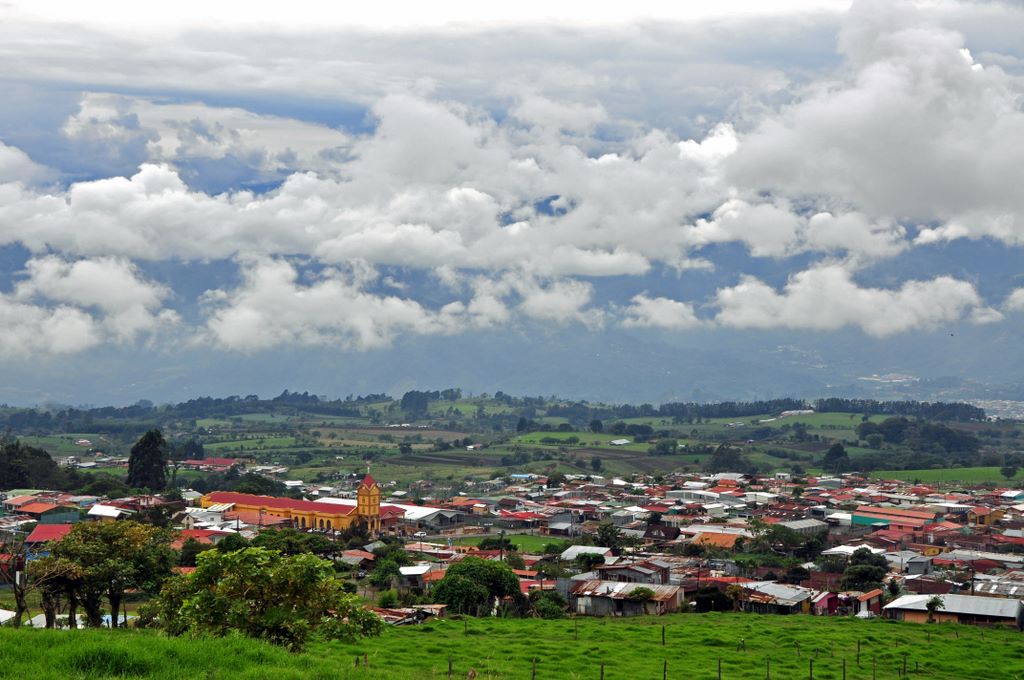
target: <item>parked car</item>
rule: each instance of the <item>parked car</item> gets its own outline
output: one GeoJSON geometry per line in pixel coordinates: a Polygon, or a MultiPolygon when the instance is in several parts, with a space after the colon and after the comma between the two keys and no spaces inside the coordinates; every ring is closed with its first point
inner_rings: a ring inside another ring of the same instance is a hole
{"type": "Polygon", "coordinates": [[[424,538],[427,536],[427,532],[423,531],[419,531],[413,534],[413,536],[417,538],[424,538]]]}

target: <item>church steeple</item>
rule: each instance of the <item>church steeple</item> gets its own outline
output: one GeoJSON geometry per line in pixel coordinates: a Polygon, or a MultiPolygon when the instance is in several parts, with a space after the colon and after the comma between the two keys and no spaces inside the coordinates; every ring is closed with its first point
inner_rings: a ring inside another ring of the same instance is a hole
{"type": "Polygon", "coordinates": [[[360,521],[365,522],[367,527],[371,534],[379,532],[380,528],[380,509],[381,489],[368,470],[366,475],[357,489],[357,515],[360,521]]]}

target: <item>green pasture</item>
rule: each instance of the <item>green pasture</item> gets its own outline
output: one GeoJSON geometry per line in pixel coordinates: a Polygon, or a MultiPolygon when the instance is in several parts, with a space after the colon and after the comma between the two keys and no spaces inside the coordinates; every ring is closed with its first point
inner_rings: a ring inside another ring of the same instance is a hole
{"type": "Polygon", "coordinates": [[[760,680],[767,677],[783,680],[897,679],[907,677],[934,680],[962,680],[970,678],[1020,678],[1024,672],[1024,647],[1016,630],[979,628],[952,624],[922,625],[841,617],[763,616],[743,614],[689,614],[652,618],[585,618],[548,621],[536,619],[444,619],[417,626],[387,628],[380,637],[349,643],[314,643],[303,653],[293,654],[260,642],[233,637],[222,639],[172,639],[148,631],[67,631],[0,630],[0,676],[44,680],[146,678],[163,680],[362,679],[408,678],[416,680],[449,678],[567,680],[658,680],[760,680]]]}
{"type": "Polygon", "coordinates": [[[298,446],[300,442],[293,436],[267,436],[248,439],[240,439],[209,443],[204,444],[204,449],[207,453],[244,450],[245,451],[290,448],[298,446]]]}
{"type": "MultiPolygon", "coordinates": [[[[506,534],[506,538],[517,547],[520,552],[538,554],[542,553],[544,547],[551,543],[561,543],[562,541],[558,536],[546,536],[530,534],[506,534]]],[[[455,540],[454,543],[458,545],[477,545],[484,539],[481,537],[468,537],[455,540]]],[[[494,532],[493,536],[498,536],[499,532],[494,532]]]]}

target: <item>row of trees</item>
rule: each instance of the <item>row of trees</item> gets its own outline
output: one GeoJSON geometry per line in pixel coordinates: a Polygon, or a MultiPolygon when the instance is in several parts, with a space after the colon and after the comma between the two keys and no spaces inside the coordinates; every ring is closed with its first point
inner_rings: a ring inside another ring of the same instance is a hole
{"type": "Polygon", "coordinates": [[[333,562],[318,556],[332,554],[336,547],[324,538],[291,531],[264,532],[250,544],[236,534],[225,539],[215,548],[187,543],[179,555],[171,547],[171,532],[134,521],[78,523],[63,539],[48,546],[49,554],[28,561],[23,539],[9,539],[3,545],[0,580],[11,588],[16,604],[13,626],[21,626],[32,593],[38,593],[47,628],[57,627],[59,613],[66,612],[68,621],[78,621],[81,609],[87,626],[98,627],[104,624],[104,600],[110,613],[110,627],[126,626],[127,617],[121,615],[126,591],[135,591],[153,598],[139,611],[142,625],[156,625],[172,635],[223,635],[236,631],[299,651],[314,634],[327,639],[352,639],[381,632],[381,620],[362,606],[358,597],[348,592],[344,581],[337,579],[333,562]],[[196,568],[191,574],[173,575],[172,568],[178,561],[193,561],[196,568]]]}

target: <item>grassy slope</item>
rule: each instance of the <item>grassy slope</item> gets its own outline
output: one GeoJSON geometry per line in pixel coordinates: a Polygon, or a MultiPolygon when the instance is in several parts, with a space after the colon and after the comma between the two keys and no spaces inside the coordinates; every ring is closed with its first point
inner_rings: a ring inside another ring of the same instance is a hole
{"type": "Polygon", "coordinates": [[[809,658],[815,657],[814,677],[822,680],[842,678],[842,657],[846,657],[849,680],[872,678],[872,657],[877,660],[877,678],[897,678],[906,651],[910,676],[940,680],[989,677],[1012,678],[1024,676],[1024,649],[1016,630],[988,630],[947,624],[931,626],[851,619],[714,614],[677,616],[654,619],[580,619],[577,640],[573,621],[469,620],[467,636],[461,621],[447,620],[416,627],[388,628],[382,637],[354,644],[316,643],[305,654],[293,655],[263,644],[244,640],[172,640],[148,633],[112,633],[107,631],[59,632],[0,629],[0,676],[41,680],[89,678],[140,677],[165,679],[194,678],[242,680],[261,678],[444,678],[450,654],[456,679],[475,667],[479,678],[529,678],[532,658],[538,659],[536,677],[548,679],[598,678],[603,660],[606,680],[661,678],[664,660],[668,660],[668,678],[709,679],[717,677],[718,658],[722,663],[722,678],[731,680],[764,678],[766,659],[771,658],[772,678],[806,678],[809,658]],[[667,624],[667,646],[660,645],[660,624],[667,624]],[[862,641],[861,667],[856,664],[857,639],[862,641]],[[369,670],[353,665],[366,654],[369,670]]]}

